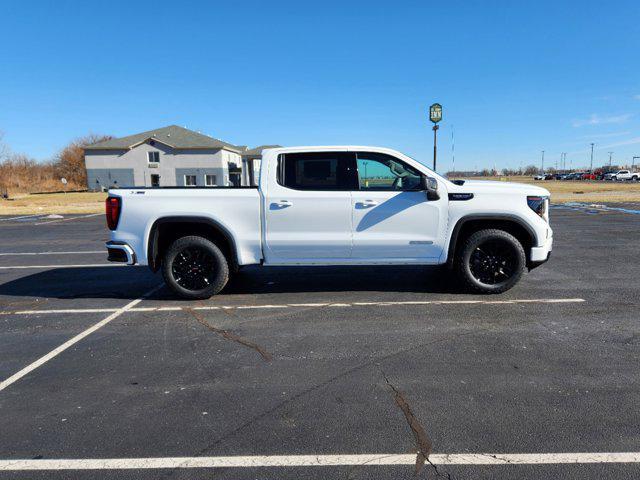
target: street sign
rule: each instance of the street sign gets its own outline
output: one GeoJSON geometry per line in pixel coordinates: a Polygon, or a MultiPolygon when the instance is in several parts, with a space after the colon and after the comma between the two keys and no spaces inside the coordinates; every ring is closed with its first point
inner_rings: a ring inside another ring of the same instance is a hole
{"type": "Polygon", "coordinates": [[[61,181],[63,185],[67,185],[68,183],[67,179],[63,177],[62,179],[61,177],[61,181]]]}
{"type": "Polygon", "coordinates": [[[429,115],[430,121],[434,123],[434,124],[439,122],[442,118],[442,107],[439,103],[435,103],[430,106],[429,111],[429,115]]]}

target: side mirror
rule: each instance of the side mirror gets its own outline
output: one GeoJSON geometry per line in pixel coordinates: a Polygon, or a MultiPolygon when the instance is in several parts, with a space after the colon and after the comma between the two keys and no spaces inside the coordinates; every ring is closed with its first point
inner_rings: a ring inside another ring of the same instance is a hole
{"type": "Polygon", "coordinates": [[[441,198],[438,192],[438,185],[437,180],[431,177],[425,175],[421,175],[421,189],[426,192],[427,198],[429,200],[437,200],[441,198]]]}

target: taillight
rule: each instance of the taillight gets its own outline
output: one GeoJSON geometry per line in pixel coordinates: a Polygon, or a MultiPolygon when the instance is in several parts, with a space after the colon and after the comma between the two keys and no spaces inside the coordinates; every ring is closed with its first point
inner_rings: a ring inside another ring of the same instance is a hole
{"type": "Polygon", "coordinates": [[[121,199],[118,197],[108,197],[105,204],[106,206],[106,215],[107,225],[110,230],[116,230],[118,223],[120,214],[121,206],[121,199]]]}

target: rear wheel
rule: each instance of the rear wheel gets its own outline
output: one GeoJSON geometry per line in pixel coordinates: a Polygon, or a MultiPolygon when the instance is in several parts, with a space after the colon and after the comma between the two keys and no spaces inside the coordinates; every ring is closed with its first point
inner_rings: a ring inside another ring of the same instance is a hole
{"type": "Polygon", "coordinates": [[[229,267],[226,257],[218,247],[208,239],[198,236],[187,236],[178,239],[169,247],[164,256],[162,269],[165,282],[172,290],[183,298],[192,299],[205,299],[220,292],[227,283],[229,276],[229,267]]]}
{"type": "Polygon", "coordinates": [[[495,294],[505,292],[514,286],[522,276],[526,263],[525,252],[520,242],[512,235],[502,230],[494,229],[489,229],[475,232],[466,239],[458,252],[456,260],[456,267],[459,278],[469,290],[479,293],[495,294]]]}

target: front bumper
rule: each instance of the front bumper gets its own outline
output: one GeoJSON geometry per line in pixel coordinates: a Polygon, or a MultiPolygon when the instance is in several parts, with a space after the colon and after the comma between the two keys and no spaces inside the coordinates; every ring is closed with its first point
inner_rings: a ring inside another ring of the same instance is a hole
{"type": "Polygon", "coordinates": [[[125,243],[119,242],[110,241],[105,243],[108,253],[108,261],[114,262],[127,263],[128,265],[132,265],[136,264],[136,257],[135,253],[131,247],[125,243]]]}
{"type": "Polygon", "coordinates": [[[544,263],[548,260],[551,254],[552,250],[553,242],[553,238],[551,234],[542,246],[534,247],[531,248],[529,258],[529,268],[531,269],[544,263]]]}

